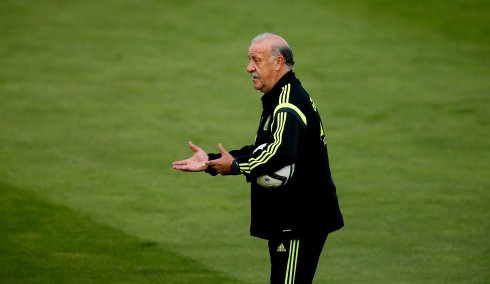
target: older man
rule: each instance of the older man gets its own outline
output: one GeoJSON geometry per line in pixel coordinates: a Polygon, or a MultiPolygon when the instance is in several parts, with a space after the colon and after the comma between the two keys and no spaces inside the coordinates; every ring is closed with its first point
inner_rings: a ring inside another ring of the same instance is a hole
{"type": "Polygon", "coordinates": [[[219,154],[209,154],[199,147],[189,142],[189,146],[195,154],[188,159],[174,162],[172,166],[177,170],[194,172],[205,171],[213,175],[244,175],[251,184],[251,235],[268,240],[271,265],[271,283],[312,283],[318,261],[328,234],[343,227],[343,221],[338,202],[335,186],[331,176],[325,134],[316,106],[292,70],[294,63],[292,51],[285,39],[277,35],[266,33],[257,36],[253,39],[248,51],[249,59],[247,70],[251,75],[254,88],[264,93],[262,97],[263,111],[254,144],[228,152],[222,145],[218,143],[219,154]],[[294,174],[286,184],[276,188],[266,188],[257,183],[257,177],[272,173],[288,165],[295,165],[294,174]]]}

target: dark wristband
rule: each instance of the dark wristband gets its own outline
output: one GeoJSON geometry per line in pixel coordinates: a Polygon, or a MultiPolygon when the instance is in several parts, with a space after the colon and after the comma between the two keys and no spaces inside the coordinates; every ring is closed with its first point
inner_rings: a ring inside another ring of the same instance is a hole
{"type": "Polygon", "coordinates": [[[232,162],[231,167],[231,174],[236,175],[240,174],[241,172],[240,168],[236,159],[235,158],[232,162]]]}

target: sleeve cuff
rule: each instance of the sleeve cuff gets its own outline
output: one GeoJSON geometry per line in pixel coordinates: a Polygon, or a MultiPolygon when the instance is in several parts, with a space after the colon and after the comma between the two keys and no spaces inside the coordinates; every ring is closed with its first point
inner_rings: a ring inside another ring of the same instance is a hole
{"type": "Polygon", "coordinates": [[[232,175],[236,175],[241,174],[241,172],[240,168],[236,159],[234,159],[231,165],[231,173],[232,175]]]}

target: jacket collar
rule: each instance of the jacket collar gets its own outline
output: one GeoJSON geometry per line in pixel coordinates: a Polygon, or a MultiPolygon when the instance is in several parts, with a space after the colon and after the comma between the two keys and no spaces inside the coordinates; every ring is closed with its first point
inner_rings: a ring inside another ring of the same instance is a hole
{"type": "Polygon", "coordinates": [[[277,100],[281,92],[282,87],[288,83],[290,83],[298,80],[295,75],[295,74],[292,70],[287,73],[281,77],[271,90],[267,93],[264,94],[261,99],[262,100],[262,104],[264,108],[274,103],[275,100],[277,100]]]}

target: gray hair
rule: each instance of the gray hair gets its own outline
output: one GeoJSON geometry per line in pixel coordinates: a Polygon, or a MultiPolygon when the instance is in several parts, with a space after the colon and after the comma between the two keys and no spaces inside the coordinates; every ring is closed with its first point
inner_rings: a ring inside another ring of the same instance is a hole
{"type": "Polygon", "coordinates": [[[290,68],[295,64],[292,50],[285,40],[281,37],[277,35],[272,33],[267,32],[258,35],[252,39],[251,43],[254,43],[261,40],[272,37],[278,37],[284,40],[285,44],[273,44],[271,47],[271,60],[273,60],[279,55],[283,56],[285,60],[285,64],[290,68]]]}

